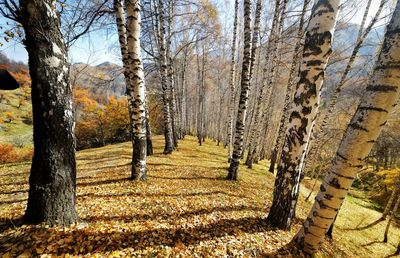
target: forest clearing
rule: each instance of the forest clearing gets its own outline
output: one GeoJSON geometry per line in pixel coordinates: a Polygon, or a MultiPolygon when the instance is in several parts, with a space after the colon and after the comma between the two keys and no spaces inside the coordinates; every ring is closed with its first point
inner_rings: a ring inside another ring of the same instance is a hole
{"type": "MultiPolygon", "coordinates": [[[[131,154],[130,143],[118,144],[100,148],[81,151],[77,153],[78,172],[77,177],[77,210],[81,221],[76,225],[68,228],[58,227],[50,230],[43,226],[20,226],[27,198],[29,163],[3,165],[0,169],[0,182],[1,188],[0,241],[2,257],[15,257],[22,254],[26,257],[44,254],[61,256],[72,255],[114,257],[126,256],[163,257],[218,257],[231,256],[258,257],[268,255],[274,256],[279,249],[288,243],[301,226],[301,221],[305,218],[312,203],[303,201],[310,190],[303,185],[299,199],[298,218],[290,231],[277,230],[265,224],[265,217],[271,204],[274,176],[264,172],[268,162],[261,162],[252,169],[243,169],[239,180],[236,184],[223,179],[226,175],[226,150],[215,146],[215,142],[207,140],[202,147],[198,146],[194,137],[187,137],[181,144],[178,150],[170,156],[163,155],[163,138],[157,135],[154,139],[154,155],[148,159],[148,180],[144,182],[133,182],[129,180],[129,161],[131,154]]],[[[368,224],[381,217],[381,213],[368,208],[368,204],[354,198],[347,198],[336,223],[333,242],[326,242],[316,257],[387,257],[395,252],[397,244],[396,238],[400,233],[399,225],[393,225],[389,237],[389,243],[382,243],[385,222],[368,229],[352,230],[368,224]]],[[[282,253],[283,257],[288,257],[287,253],[282,253]]],[[[313,185],[305,179],[307,185],[313,185]]]]}
{"type": "Polygon", "coordinates": [[[65,0],[0,0],[0,257],[5,257],[305,257],[393,257],[400,254],[400,0],[65,0]]]}

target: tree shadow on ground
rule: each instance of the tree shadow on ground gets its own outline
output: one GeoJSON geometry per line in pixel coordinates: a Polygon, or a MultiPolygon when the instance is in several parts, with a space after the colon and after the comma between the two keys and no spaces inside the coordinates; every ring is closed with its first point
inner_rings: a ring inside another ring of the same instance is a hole
{"type": "Polygon", "coordinates": [[[27,188],[26,190],[4,190],[0,191],[0,194],[6,195],[10,195],[19,194],[26,193],[28,192],[27,188]]]}
{"type": "Polygon", "coordinates": [[[159,176],[150,175],[147,177],[152,178],[166,180],[225,180],[225,177],[213,177],[201,176],[183,177],[177,177],[159,176]]]}
{"type": "Polygon", "coordinates": [[[371,246],[375,244],[380,244],[385,243],[383,241],[375,240],[376,241],[372,241],[362,245],[360,246],[364,247],[371,246]]]}
{"type": "Polygon", "coordinates": [[[24,199],[10,200],[0,201],[0,205],[7,204],[13,204],[23,202],[29,200],[26,198],[22,198],[24,199]]]}
{"type": "Polygon", "coordinates": [[[26,181],[22,181],[12,182],[4,183],[0,184],[0,186],[20,186],[27,185],[28,183],[27,179],[26,181]]]}
{"type": "Polygon", "coordinates": [[[15,228],[21,226],[23,223],[23,217],[19,217],[14,219],[4,218],[0,219],[0,233],[5,231],[11,228],[15,228]]]}
{"type": "MultiPolygon", "coordinates": [[[[97,180],[92,182],[79,182],[77,183],[77,187],[83,187],[98,186],[107,184],[111,184],[125,182],[133,182],[129,179],[131,178],[116,178],[118,179],[114,179],[100,180],[101,181],[97,180]]],[[[93,177],[93,179],[98,179],[95,177],[93,177]]]]}
{"type": "MultiPolygon", "coordinates": [[[[177,193],[173,194],[163,193],[162,192],[158,193],[135,192],[130,192],[118,194],[106,194],[88,193],[80,195],[79,193],[77,196],[79,198],[86,197],[101,198],[122,197],[126,196],[143,197],[186,197],[207,196],[214,196],[219,194],[221,195],[225,195],[233,197],[243,198],[247,198],[247,197],[243,195],[239,195],[222,191],[212,191],[208,192],[203,192],[177,193]]],[[[116,180],[114,181],[118,182],[121,180],[116,180]]],[[[115,180],[111,180],[109,181],[113,181],[115,180]]]]}
{"type": "MultiPolygon", "coordinates": [[[[267,232],[272,230],[267,224],[264,218],[256,217],[245,217],[238,219],[223,219],[216,222],[205,225],[187,228],[162,228],[143,230],[134,230],[130,229],[118,230],[112,229],[107,232],[100,232],[97,230],[90,230],[90,228],[76,229],[72,231],[56,230],[51,230],[41,227],[30,227],[23,231],[23,233],[17,236],[13,235],[3,236],[0,239],[0,244],[4,241],[11,243],[23,241],[27,241],[34,235],[36,240],[31,244],[34,251],[38,242],[43,246],[48,246],[62,239],[69,239],[73,241],[69,244],[60,246],[57,250],[57,254],[64,253],[68,253],[76,255],[84,255],[89,253],[102,252],[109,252],[130,247],[135,250],[144,249],[149,247],[164,246],[174,247],[178,245],[192,245],[201,242],[227,236],[235,236],[242,233],[251,233],[267,232]],[[77,244],[80,248],[75,248],[77,244]]],[[[50,250],[49,255],[53,254],[50,250]]]]}
{"type": "Polygon", "coordinates": [[[101,216],[88,216],[82,219],[88,222],[95,222],[99,221],[103,222],[120,221],[127,223],[134,221],[164,220],[173,220],[181,218],[187,218],[193,216],[197,216],[210,214],[214,212],[225,212],[248,211],[253,211],[257,212],[262,211],[266,211],[255,206],[237,205],[235,206],[226,206],[207,208],[202,208],[200,209],[181,212],[168,212],[162,209],[155,210],[151,210],[147,211],[142,214],[122,215],[113,215],[109,216],[105,215],[101,216]]]}
{"type": "Polygon", "coordinates": [[[4,174],[0,174],[0,177],[13,177],[25,175],[29,175],[29,170],[22,172],[8,173],[4,174]]]}
{"type": "Polygon", "coordinates": [[[372,227],[384,221],[384,219],[380,218],[377,220],[376,220],[373,222],[363,226],[359,226],[361,225],[363,221],[362,221],[354,228],[346,228],[340,227],[341,230],[353,231],[358,230],[364,230],[372,227]]]}

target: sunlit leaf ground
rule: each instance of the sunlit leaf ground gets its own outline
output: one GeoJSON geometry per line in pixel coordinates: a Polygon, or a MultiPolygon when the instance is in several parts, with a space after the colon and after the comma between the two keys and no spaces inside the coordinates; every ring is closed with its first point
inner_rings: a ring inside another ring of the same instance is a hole
{"type": "MultiPolygon", "coordinates": [[[[86,256],[117,257],[121,256],[150,257],[246,257],[277,256],[277,250],[289,242],[300,226],[301,221],[309,210],[311,202],[305,203],[304,198],[309,190],[302,187],[297,219],[291,231],[286,232],[270,228],[265,222],[265,216],[271,203],[274,176],[266,171],[267,163],[263,162],[255,166],[253,170],[240,167],[240,179],[237,183],[224,180],[227,172],[226,151],[209,140],[204,146],[199,147],[194,138],[188,137],[180,143],[179,150],[168,156],[162,154],[162,137],[154,137],[155,155],[148,159],[148,180],[144,183],[137,183],[129,181],[131,148],[129,143],[120,144],[82,151],[77,154],[78,169],[77,194],[77,210],[82,221],[76,225],[68,228],[49,228],[42,226],[21,226],[21,219],[26,205],[28,184],[29,163],[0,166],[0,252],[4,257],[59,256],[86,256]]],[[[398,227],[393,227],[389,238],[390,244],[382,244],[384,222],[365,230],[353,230],[356,226],[365,225],[379,218],[379,213],[364,207],[362,201],[355,201],[351,197],[346,202],[338,220],[334,241],[325,243],[318,257],[384,257],[394,252],[400,233],[398,227]]],[[[306,186],[312,184],[305,179],[306,186]]]]}

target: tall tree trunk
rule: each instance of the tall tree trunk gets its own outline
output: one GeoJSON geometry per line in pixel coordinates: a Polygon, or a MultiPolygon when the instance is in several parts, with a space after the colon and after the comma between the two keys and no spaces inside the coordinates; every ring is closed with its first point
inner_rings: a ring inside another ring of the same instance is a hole
{"type": "MultiPolygon", "coordinates": [[[[329,105],[326,114],[322,116],[321,125],[318,131],[314,132],[314,135],[320,135],[320,133],[325,131],[328,124],[328,119],[331,118],[338,98],[344,85],[346,84],[348,75],[352,68],[359,51],[361,48],[364,41],[375,24],[377,22],[381,12],[387,0],[382,0],[378,9],[375,15],[364,32],[364,28],[365,24],[369,11],[372,0],[368,0],[366,8],[363,17],[361,25],[360,25],[356,41],[356,44],[348,61],[345,69],[335,90],[329,100],[329,105]]],[[[309,165],[314,165],[317,157],[316,153],[321,147],[321,143],[322,137],[317,137],[311,147],[309,151],[309,159],[305,162],[309,165]]]]}
{"type": "MultiPolygon", "coordinates": [[[[275,11],[273,23],[270,37],[268,45],[267,55],[271,56],[271,62],[267,62],[270,68],[267,73],[263,74],[265,75],[264,81],[267,83],[263,85],[257,102],[255,113],[255,117],[253,127],[250,138],[250,144],[248,157],[246,163],[250,169],[251,168],[256,156],[258,146],[254,146],[260,135],[262,127],[259,126],[260,118],[260,113],[263,108],[265,102],[267,102],[267,108],[272,102],[271,98],[272,90],[275,79],[276,63],[277,63],[279,47],[281,39],[281,34],[285,19],[286,6],[288,1],[284,0],[282,4],[279,0],[275,3],[275,11]],[[264,94],[265,89],[267,89],[267,94],[264,94]]],[[[269,119],[269,117],[264,111],[261,117],[261,122],[266,122],[267,125],[269,123],[265,121],[266,115],[269,119]]]]}
{"type": "Polygon", "coordinates": [[[175,81],[174,66],[173,61],[171,56],[172,48],[172,36],[173,24],[174,8],[175,0],[169,0],[169,4],[168,8],[169,12],[168,19],[168,29],[167,52],[166,50],[167,57],[168,73],[169,91],[170,95],[169,97],[170,105],[170,109],[172,129],[172,135],[174,147],[177,148],[178,146],[178,140],[177,121],[176,117],[177,115],[176,104],[175,85],[175,81]]]}
{"type": "Polygon", "coordinates": [[[267,122],[268,118],[266,113],[260,111],[265,109],[269,105],[269,101],[271,97],[272,91],[272,87],[270,87],[273,82],[274,70],[275,72],[274,62],[276,62],[275,56],[277,48],[276,49],[279,38],[280,21],[284,22],[283,21],[280,16],[281,7],[281,0],[275,0],[275,7],[272,25],[267,45],[265,62],[263,70],[262,84],[259,96],[258,97],[254,113],[255,120],[253,124],[253,131],[250,136],[250,140],[254,145],[253,151],[249,152],[246,164],[251,168],[250,160],[252,159],[251,163],[257,159],[257,157],[261,151],[261,149],[264,145],[265,137],[260,137],[260,133],[264,136],[267,129],[267,122]],[[261,125],[258,123],[261,122],[261,125]]]}
{"type": "Polygon", "coordinates": [[[363,165],[364,160],[367,156],[386,122],[389,114],[393,109],[399,98],[400,89],[398,83],[400,79],[400,73],[398,68],[400,64],[400,1],[398,1],[391,20],[387,28],[382,48],[371,79],[364,95],[350,123],[340,144],[331,168],[326,175],[311,211],[302,228],[293,240],[297,246],[305,252],[310,254],[316,252],[324,236],[327,229],[331,224],[345,198],[350,187],[358,171],[363,165]]]}
{"type": "Polygon", "coordinates": [[[289,229],[295,214],[302,168],[305,154],[318,109],[319,99],[319,92],[324,78],[325,70],[329,57],[332,51],[331,44],[339,4],[340,0],[319,0],[314,6],[305,39],[302,64],[299,71],[300,77],[299,82],[297,83],[294,101],[291,111],[289,123],[285,138],[285,142],[275,182],[274,194],[272,206],[267,219],[271,225],[275,226],[282,229],[289,229]]]}
{"type": "Polygon", "coordinates": [[[70,82],[69,65],[67,58],[67,50],[60,31],[60,21],[57,13],[55,1],[47,0],[20,0],[21,12],[21,22],[25,32],[25,38],[24,43],[29,55],[29,67],[32,84],[31,89],[33,120],[33,130],[34,152],[29,180],[29,194],[27,207],[24,219],[25,223],[45,223],[51,226],[67,226],[77,221],[78,217],[75,209],[76,177],[75,145],[72,94],[72,90],[70,82]]]}
{"type": "Polygon", "coordinates": [[[387,216],[388,215],[393,203],[399,189],[397,185],[396,185],[392,192],[390,197],[388,201],[382,214],[381,220],[385,220],[387,216]]]}
{"type": "Polygon", "coordinates": [[[279,129],[278,134],[273,151],[272,151],[270,164],[269,171],[274,173],[274,168],[278,157],[280,156],[284,141],[284,138],[288,121],[289,112],[290,106],[293,100],[293,87],[295,83],[296,74],[300,61],[300,51],[302,47],[302,40],[304,32],[304,22],[307,9],[310,0],[304,0],[302,12],[299,23],[299,26],[296,37],[296,42],[294,50],[293,60],[290,69],[288,82],[285,95],[284,106],[280,121],[279,129]]]}
{"type": "Polygon", "coordinates": [[[244,42],[243,59],[241,81],[241,90],[238,108],[238,112],[236,121],[235,132],[235,138],[232,157],[230,163],[228,178],[230,180],[237,180],[238,168],[239,166],[240,156],[243,150],[243,138],[245,123],[248,101],[248,96],[250,88],[250,76],[251,54],[252,41],[251,28],[251,0],[244,0],[244,42]]]}
{"type": "Polygon", "coordinates": [[[393,208],[393,209],[390,214],[389,219],[388,221],[385,229],[383,242],[386,243],[388,242],[388,236],[389,230],[391,223],[395,216],[396,211],[397,212],[400,202],[400,195],[399,197],[398,195],[397,200],[393,208]]]}
{"type": "Polygon", "coordinates": [[[147,154],[146,115],[146,92],[144,78],[143,65],[141,56],[140,39],[141,18],[140,11],[141,9],[140,0],[126,0],[127,22],[127,35],[128,57],[130,87],[127,87],[128,102],[130,109],[130,115],[132,130],[133,155],[132,160],[132,174],[131,178],[134,180],[146,180],[146,158],[147,154]]]}
{"type": "Polygon", "coordinates": [[[228,130],[227,134],[228,152],[228,162],[230,162],[232,157],[233,141],[233,121],[235,106],[235,80],[236,66],[235,59],[236,51],[237,31],[238,9],[238,0],[235,0],[234,22],[233,33],[232,43],[231,56],[230,82],[230,98],[228,114],[228,130]]]}
{"type": "Polygon", "coordinates": [[[164,13],[164,7],[163,0],[158,0],[158,21],[160,29],[160,32],[158,36],[159,48],[159,58],[161,73],[161,77],[163,105],[164,125],[164,135],[165,141],[164,154],[168,154],[172,153],[174,149],[171,117],[170,102],[170,88],[168,82],[168,74],[166,54],[165,31],[164,18],[165,20],[164,13]]]}
{"type": "Polygon", "coordinates": [[[121,0],[114,0],[114,6],[121,50],[121,56],[122,56],[128,101],[128,105],[130,120],[130,125],[133,151],[132,154],[132,169],[131,178],[134,180],[146,180],[146,161],[148,137],[147,130],[148,125],[146,114],[144,77],[140,51],[140,14],[138,10],[140,10],[140,2],[127,0],[126,7],[128,17],[127,22],[121,0]]]}
{"type": "MultiPolygon", "coordinates": [[[[260,21],[262,9],[262,2],[261,0],[257,0],[255,14],[255,18],[253,30],[252,41],[251,59],[250,72],[249,80],[251,81],[253,76],[255,64],[256,51],[258,46],[259,34],[260,25],[260,21]]],[[[249,133],[249,153],[252,153],[253,145],[254,131],[258,124],[258,115],[253,112],[252,116],[254,117],[254,125],[249,127],[250,132],[249,133]]],[[[253,166],[248,164],[247,160],[246,159],[246,163],[249,167],[253,166]]],[[[249,119],[249,125],[251,125],[251,120],[253,119],[249,119]]],[[[244,151],[243,150],[242,156],[244,155],[244,151]]]]}

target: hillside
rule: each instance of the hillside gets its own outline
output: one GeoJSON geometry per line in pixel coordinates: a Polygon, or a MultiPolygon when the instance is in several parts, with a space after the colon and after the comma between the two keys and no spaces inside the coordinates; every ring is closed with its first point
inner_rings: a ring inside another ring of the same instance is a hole
{"type": "Polygon", "coordinates": [[[23,67],[8,69],[9,65],[0,65],[0,68],[3,67],[11,71],[12,74],[20,84],[21,88],[11,91],[0,91],[0,143],[9,143],[19,147],[22,145],[30,145],[32,142],[32,109],[30,93],[30,78],[27,70],[23,67]]]}
{"type": "MultiPolygon", "coordinates": [[[[148,158],[148,178],[146,182],[135,183],[127,179],[130,173],[131,144],[126,143],[78,152],[77,210],[82,221],[77,225],[67,228],[48,229],[41,226],[20,226],[26,203],[28,184],[29,163],[4,165],[0,167],[0,184],[2,188],[0,195],[0,245],[6,249],[0,249],[5,258],[23,254],[28,257],[43,254],[59,255],[64,254],[113,257],[125,256],[166,257],[223,256],[247,257],[274,256],[279,248],[285,245],[297,231],[311,206],[311,202],[303,202],[309,191],[303,184],[295,223],[290,233],[270,228],[265,224],[264,218],[270,208],[274,176],[265,172],[266,162],[255,165],[253,171],[241,165],[239,182],[224,181],[227,172],[226,151],[209,140],[202,146],[198,146],[195,138],[189,137],[180,142],[179,150],[168,156],[162,154],[163,140],[158,135],[154,139],[155,155],[148,158]]],[[[368,204],[361,200],[348,197],[341,211],[334,232],[334,241],[325,243],[322,250],[316,257],[384,257],[394,252],[400,229],[393,227],[390,232],[388,245],[381,243],[384,227],[383,222],[367,230],[352,230],[378,219],[381,214],[368,208],[368,204]]],[[[304,179],[305,185],[312,185],[311,181],[304,179]]]]}

